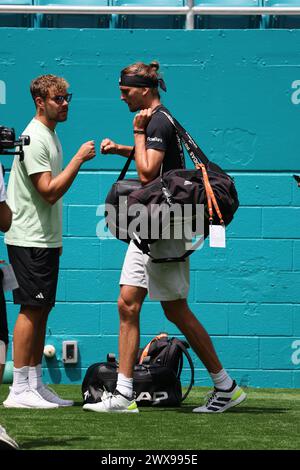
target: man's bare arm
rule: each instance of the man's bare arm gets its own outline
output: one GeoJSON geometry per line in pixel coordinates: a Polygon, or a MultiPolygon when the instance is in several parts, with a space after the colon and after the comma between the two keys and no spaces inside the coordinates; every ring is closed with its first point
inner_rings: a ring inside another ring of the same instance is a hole
{"type": "Polygon", "coordinates": [[[143,184],[146,184],[158,176],[163,159],[164,159],[165,151],[161,150],[151,149],[146,149],[146,136],[145,131],[152,116],[152,111],[151,108],[142,110],[135,116],[133,123],[133,128],[139,133],[134,133],[135,149],[135,154],[136,168],[140,179],[143,184]]]}
{"type": "Polygon", "coordinates": [[[33,174],[31,175],[31,179],[36,189],[40,194],[49,204],[53,205],[67,192],[74,180],[82,164],[95,156],[95,146],[93,141],[89,141],[82,145],[77,153],[62,172],[57,176],[53,178],[52,173],[49,171],[33,174]]]}
{"type": "Polygon", "coordinates": [[[129,157],[131,152],[133,148],[133,146],[128,146],[120,144],[115,143],[115,142],[108,138],[104,138],[106,139],[103,139],[100,145],[100,150],[102,154],[114,154],[126,157],[129,157]]]}

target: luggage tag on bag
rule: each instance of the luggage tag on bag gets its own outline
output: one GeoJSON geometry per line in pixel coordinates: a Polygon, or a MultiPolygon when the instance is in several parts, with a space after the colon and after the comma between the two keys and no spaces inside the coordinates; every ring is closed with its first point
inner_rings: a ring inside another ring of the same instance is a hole
{"type": "Polygon", "coordinates": [[[225,226],[223,225],[210,225],[209,228],[209,245],[210,247],[219,248],[225,248],[226,246],[226,241],[225,226]]]}
{"type": "Polygon", "coordinates": [[[19,287],[13,268],[11,264],[6,264],[1,268],[3,273],[3,278],[2,283],[4,292],[5,291],[11,291],[19,287]]]}

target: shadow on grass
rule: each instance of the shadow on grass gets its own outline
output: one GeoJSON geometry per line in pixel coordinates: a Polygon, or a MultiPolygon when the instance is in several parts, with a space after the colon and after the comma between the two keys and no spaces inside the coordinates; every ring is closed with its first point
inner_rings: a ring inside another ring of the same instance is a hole
{"type": "MultiPolygon", "coordinates": [[[[226,411],[226,415],[227,413],[244,414],[250,413],[257,414],[265,414],[269,413],[271,414],[275,413],[279,414],[283,414],[287,413],[291,411],[292,410],[288,408],[260,407],[246,407],[240,408],[236,407],[226,411]]],[[[194,408],[196,407],[193,406],[187,406],[185,407],[177,410],[178,412],[187,413],[191,413],[194,408]]],[[[219,414],[223,414],[221,413],[216,413],[219,414]]]]}
{"type": "MultiPolygon", "coordinates": [[[[51,439],[49,436],[42,439],[34,439],[29,441],[31,442],[24,442],[26,443],[20,445],[20,449],[23,450],[27,450],[45,447],[49,447],[53,446],[53,447],[57,448],[57,446],[64,447],[68,447],[68,443],[78,442],[79,443],[83,443],[83,441],[88,441],[89,439],[84,437],[80,438],[77,437],[64,439],[52,438],[51,439]]],[[[71,446],[73,450],[73,446],[71,445],[71,446]]]]}
{"type": "MultiPolygon", "coordinates": [[[[269,413],[270,414],[274,413],[279,414],[284,414],[289,412],[292,410],[289,408],[261,407],[253,407],[249,406],[245,407],[237,407],[232,408],[225,412],[227,413],[244,414],[250,413],[255,414],[265,414],[269,413]]],[[[194,408],[200,405],[196,404],[194,405],[185,405],[181,407],[166,407],[144,406],[138,406],[141,413],[159,411],[160,413],[169,412],[185,413],[190,414],[194,408]]],[[[78,407],[83,407],[83,402],[75,402],[73,406],[78,407]]],[[[222,414],[221,412],[217,414],[222,414]]]]}

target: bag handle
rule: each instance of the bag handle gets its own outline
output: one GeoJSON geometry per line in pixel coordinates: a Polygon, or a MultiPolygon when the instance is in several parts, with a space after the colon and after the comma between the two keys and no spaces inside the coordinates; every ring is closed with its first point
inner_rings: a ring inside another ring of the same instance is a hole
{"type": "Polygon", "coordinates": [[[149,342],[146,346],[142,352],[140,357],[139,362],[140,366],[142,364],[145,357],[149,355],[148,354],[150,347],[152,344],[154,342],[162,338],[167,337],[168,337],[167,333],[161,333],[158,335],[149,342]]]}
{"type": "Polygon", "coordinates": [[[131,151],[130,155],[127,159],[125,164],[117,180],[117,181],[122,180],[123,180],[131,163],[133,160],[135,152],[135,147],[133,147],[131,151]]]}
{"type": "MultiPolygon", "coordinates": [[[[130,165],[134,158],[135,152],[135,147],[133,147],[131,151],[130,155],[127,159],[123,168],[118,178],[117,177],[117,181],[123,180],[124,179],[130,165]]],[[[160,176],[162,179],[163,169],[163,161],[160,168],[160,176]]]]}

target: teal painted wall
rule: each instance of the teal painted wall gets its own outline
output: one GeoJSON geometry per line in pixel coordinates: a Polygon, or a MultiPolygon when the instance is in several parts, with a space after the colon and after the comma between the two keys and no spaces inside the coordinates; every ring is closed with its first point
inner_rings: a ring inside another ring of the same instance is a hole
{"type": "MultiPolygon", "coordinates": [[[[211,249],[207,246],[192,256],[191,289],[189,299],[193,310],[209,331],[224,366],[244,385],[263,387],[300,387],[300,191],[291,175],[300,171],[299,152],[300,85],[300,30],[218,30],[190,31],[1,29],[0,36],[0,123],[15,127],[19,134],[33,114],[33,107],[29,93],[29,82],[36,76],[47,73],[62,75],[70,82],[73,95],[68,121],[57,128],[64,150],[66,163],[85,140],[94,139],[99,143],[106,136],[129,145],[132,141],[131,125],[133,117],[119,98],[118,75],[121,68],[138,60],[148,61],[158,59],[168,87],[164,102],[191,133],[210,158],[218,163],[235,177],[241,205],[233,223],[227,229],[227,250],[211,249]]],[[[103,156],[99,154],[83,168],[73,186],[64,199],[64,253],[62,257],[57,306],[50,316],[47,333],[47,343],[56,345],[57,358],[45,362],[44,374],[47,381],[80,383],[87,367],[93,362],[104,360],[107,352],[117,352],[118,324],[117,301],[119,276],[126,245],[114,240],[99,240],[96,236],[97,206],[101,203],[125,160],[116,156],[103,156]],[[62,342],[66,339],[78,340],[80,353],[79,365],[64,367],[61,361],[62,342]]],[[[178,335],[175,327],[164,319],[158,303],[146,301],[141,318],[141,343],[144,344],[161,330],[178,335]]],[[[193,353],[196,369],[196,385],[206,385],[210,382],[202,364],[193,353]]],[[[8,294],[9,325],[12,332],[17,310],[8,294]]],[[[1,156],[2,161],[8,169],[11,159],[1,156]]],[[[5,250],[1,245],[1,257],[5,257],[5,250]]],[[[184,381],[188,378],[185,370],[184,381]]]]}

